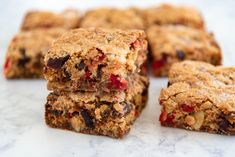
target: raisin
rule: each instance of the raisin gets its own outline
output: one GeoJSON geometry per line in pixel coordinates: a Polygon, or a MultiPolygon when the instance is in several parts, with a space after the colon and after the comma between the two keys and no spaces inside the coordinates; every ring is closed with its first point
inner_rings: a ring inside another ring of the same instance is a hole
{"type": "Polygon", "coordinates": [[[126,103],[124,108],[123,109],[125,115],[128,115],[126,114],[130,113],[131,109],[132,111],[132,106],[128,103],[126,103]]]}
{"type": "Polygon", "coordinates": [[[56,116],[60,116],[63,112],[64,111],[56,110],[50,110],[50,113],[56,116]]]}
{"type": "Polygon", "coordinates": [[[92,128],[94,128],[94,124],[91,116],[88,112],[87,110],[82,110],[81,112],[81,116],[82,116],[87,127],[92,128]]]}
{"type": "Polygon", "coordinates": [[[26,49],[24,48],[20,48],[19,51],[20,52],[22,57],[18,60],[18,66],[21,67],[25,67],[26,64],[31,60],[30,57],[29,58],[26,54],[26,49]]]}
{"type": "Polygon", "coordinates": [[[179,60],[184,60],[185,59],[185,55],[184,51],[180,50],[176,50],[176,54],[179,60]]]}
{"type": "Polygon", "coordinates": [[[25,67],[25,65],[32,59],[28,58],[30,57],[24,56],[18,60],[18,66],[21,67],[25,67]]]}
{"type": "Polygon", "coordinates": [[[103,69],[104,65],[98,65],[97,72],[97,79],[101,79],[102,75],[102,67],[103,69]]]}
{"type": "Polygon", "coordinates": [[[62,79],[63,82],[66,82],[71,80],[71,76],[69,72],[67,72],[64,68],[64,77],[62,79]]]}
{"type": "Polygon", "coordinates": [[[168,81],[167,86],[168,87],[172,84],[168,81]]]}
{"type": "Polygon", "coordinates": [[[223,120],[219,122],[219,126],[220,130],[225,131],[227,131],[229,126],[229,122],[227,120],[223,119],[223,120]]]}
{"type": "Polygon", "coordinates": [[[193,106],[185,105],[187,104],[182,104],[181,107],[184,112],[189,112],[189,113],[194,111],[194,107],[193,106]]]}
{"type": "Polygon", "coordinates": [[[47,66],[53,69],[57,69],[61,68],[70,57],[69,55],[65,55],[67,56],[56,58],[49,58],[48,63],[47,61],[47,66]]]}
{"type": "Polygon", "coordinates": [[[117,75],[111,74],[110,77],[109,88],[119,89],[123,90],[127,89],[127,85],[128,87],[127,82],[125,79],[121,78],[117,75]]]}
{"type": "Polygon", "coordinates": [[[78,70],[82,70],[86,67],[85,66],[84,60],[81,60],[79,64],[76,65],[76,67],[78,70]]]}
{"type": "Polygon", "coordinates": [[[25,48],[20,48],[19,50],[22,55],[25,56],[26,50],[25,48]]]}

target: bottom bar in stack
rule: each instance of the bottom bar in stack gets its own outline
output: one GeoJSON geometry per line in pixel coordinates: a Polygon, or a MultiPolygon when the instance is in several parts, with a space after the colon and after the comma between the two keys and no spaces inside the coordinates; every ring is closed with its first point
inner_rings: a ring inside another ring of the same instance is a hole
{"type": "Polygon", "coordinates": [[[115,138],[121,138],[128,133],[133,123],[140,114],[144,107],[147,101],[148,95],[148,78],[144,76],[136,75],[127,90],[122,92],[112,92],[108,93],[100,92],[62,92],[58,93],[54,92],[50,94],[47,98],[45,118],[48,125],[52,127],[64,129],[89,134],[109,136],[115,138]]]}

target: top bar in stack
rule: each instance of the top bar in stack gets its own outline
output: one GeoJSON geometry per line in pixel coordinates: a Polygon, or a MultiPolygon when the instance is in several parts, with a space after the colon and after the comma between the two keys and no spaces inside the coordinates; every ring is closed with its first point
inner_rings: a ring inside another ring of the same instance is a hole
{"type": "Polygon", "coordinates": [[[190,27],[202,29],[204,29],[204,24],[203,19],[199,11],[196,9],[192,7],[184,6],[175,6],[167,4],[164,4],[157,7],[150,8],[145,10],[143,14],[143,16],[146,22],[147,27],[154,25],[169,25],[167,24],[174,25],[184,25],[190,27]]]}
{"type": "Polygon", "coordinates": [[[54,42],[45,57],[45,77],[48,81],[48,89],[56,91],[75,91],[79,90],[88,91],[94,91],[98,90],[109,91],[119,91],[127,89],[128,86],[129,76],[140,71],[140,66],[146,61],[147,53],[147,43],[144,31],[134,30],[123,31],[118,29],[110,29],[92,28],[84,29],[80,29],[72,30],[65,34],[54,42]]]}
{"type": "Polygon", "coordinates": [[[79,12],[77,10],[69,9],[67,10],[66,10],[61,13],[55,13],[47,11],[31,11],[27,13],[23,21],[22,25],[21,30],[29,30],[37,28],[41,28],[58,27],[68,29],[77,28],[79,24],[80,18],[79,12]]]}

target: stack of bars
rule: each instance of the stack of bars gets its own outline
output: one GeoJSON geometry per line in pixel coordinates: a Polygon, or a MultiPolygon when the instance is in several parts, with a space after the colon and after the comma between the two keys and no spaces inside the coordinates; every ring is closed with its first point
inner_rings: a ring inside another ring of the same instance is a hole
{"type": "Polygon", "coordinates": [[[140,114],[146,103],[148,94],[148,79],[146,74],[139,69],[145,62],[147,58],[147,43],[144,31],[138,30],[126,30],[112,29],[92,28],[80,29],[71,30],[60,37],[54,42],[45,57],[45,67],[44,71],[45,77],[48,82],[48,89],[52,91],[47,98],[45,118],[48,125],[52,127],[70,130],[83,133],[108,136],[116,138],[121,138],[128,133],[133,123],[140,114]]]}

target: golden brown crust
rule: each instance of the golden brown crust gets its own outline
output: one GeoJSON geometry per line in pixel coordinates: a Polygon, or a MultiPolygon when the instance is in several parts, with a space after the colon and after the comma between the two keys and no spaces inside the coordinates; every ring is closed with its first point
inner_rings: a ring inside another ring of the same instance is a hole
{"type": "Polygon", "coordinates": [[[151,55],[153,62],[153,67],[153,71],[156,76],[166,76],[172,64],[184,60],[195,60],[208,62],[214,65],[220,65],[222,60],[222,55],[221,50],[214,38],[213,34],[205,32],[205,31],[187,27],[183,26],[171,26],[154,26],[150,27],[147,31],[148,39],[151,51],[151,55]],[[162,66],[154,66],[157,62],[164,62],[162,66]]]}
{"type": "Polygon", "coordinates": [[[211,132],[211,133],[230,134],[235,134],[235,128],[234,123],[235,119],[234,115],[235,107],[235,98],[234,94],[235,88],[235,68],[216,67],[207,63],[202,62],[188,61],[183,62],[174,64],[171,69],[169,73],[169,87],[162,90],[159,99],[160,104],[163,106],[161,115],[160,120],[163,126],[170,126],[184,128],[191,130],[211,132]]]}
{"type": "Polygon", "coordinates": [[[78,11],[77,10],[69,9],[60,13],[56,13],[48,11],[29,11],[26,15],[22,24],[21,30],[29,30],[37,28],[42,28],[59,27],[69,29],[73,28],[77,28],[79,26],[80,16],[78,11]]]}
{"type": "Polygon", "coordinates": [[[144,29],[144,23],[141,17],[134,9],[125,9],[105,8],[98,8],[100,9],[91,10],[87,12],[86,13],[84,16],[82,21],[81,22],[81,27],[87,28],[90,27],[97,27],[110,28],[129,29],[144,29]]]}
{"type": "Polygon", "coordinates": [[[107,90],[112,89],[107,87],[111,79],[120,82],[120,86],[116,89],[126,89],[126,84],[128,76],[139,71],[139,67],[145,62],[147,55],[147,43],[144,31],[136,30],[131,30],[125,31],[117,29],[112,29],[90,28],[86,29],[80,28],[81,29],[72,30],[61,37],[54,42],[51,48],[45,57],[46,68],[45,69],[45,76],[49,83],[56,85],[53,87],[59,87],[70,90],[94,90],[107,88],[107,90]],[[67,81],[63,81],[65,77],[67,81]]]}
{"type": "Polygon", "coordinates": [[[25,32],[19,32],[12,40],[9,45],[6,57],[5,65],[8,67],[4,67],[4,73],[6,77],[6,78],[10,79],[11,78],[43,78],[43,68],[44,64],[43,59],[45,54],[48,50],[51,44],[56,38],[60,36],[64,33],[66,32],[66,30],[61,28],[53,28],[49,29],[38,29],[32,30],[25,32]]]}
{"type": "Polygon", "coordinates": [[[147,27],[154,25],[169,25],[167,24],[174,25],[184,25],[195,28],[204,29],[204,24],[203,19],[199,11],[193,7],[185,6],[175,6],[168,4],[162,4],[162,5],[155,7],[146,9],[143,14],[147,27]]]}

